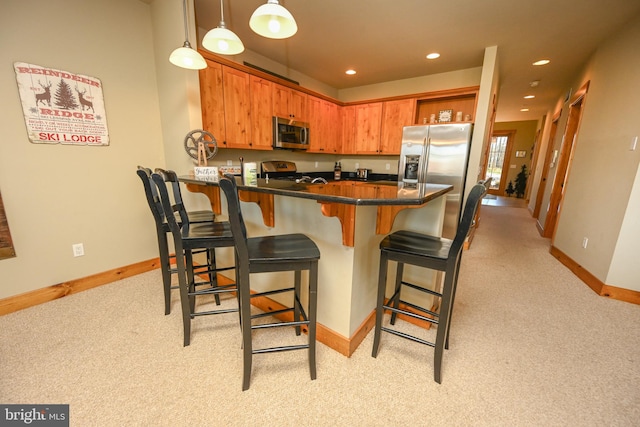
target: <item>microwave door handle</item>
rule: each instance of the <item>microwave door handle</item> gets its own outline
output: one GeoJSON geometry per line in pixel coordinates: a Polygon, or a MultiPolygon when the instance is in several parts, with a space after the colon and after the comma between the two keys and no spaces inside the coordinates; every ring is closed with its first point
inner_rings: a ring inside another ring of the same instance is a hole
{"type": "Polygon", "coordinates": [[[307,130],[309,130],[305,127],[302,127],[301,130],[301,143],[303,144],[307,144],[307,130]]]}

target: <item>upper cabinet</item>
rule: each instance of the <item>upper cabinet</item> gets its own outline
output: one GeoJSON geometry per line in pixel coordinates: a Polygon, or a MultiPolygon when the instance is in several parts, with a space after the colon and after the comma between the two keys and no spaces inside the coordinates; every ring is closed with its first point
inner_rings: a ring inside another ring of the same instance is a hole
{"type": "Polygon", "coordinates": [[[220,147],[224,147],[226,138],[225,127],[225,109],[223,87],[223,82],[222,65],[207,60],[207,68],[199,70],[201,103],[202,113],[202,125],[204,130],[210,132],[215,138],[220,147]]]}
{"type": "Polygon", "coordinates": [[[307,96],[307,114],[309,118],[309,148],[306,152],[330,154],[334,154],[339,152],[342,128],[339,108],[336,104],[314,96],[307,96]]]}
{"type": "Polygon", "coordinates": [[[403,127],[415,124],[416,98],[408,99],[385,101],[383,107],[383,112],[379,153],[386,154],[399,155],[401,151],[403,127]]]}
{"type": "Polygon", "coordinates": [[[356,106],[354,105],[348,106],[342,107],[340,112],[342,128],[342,134],[341,145],[339,152],[343,154],[355,154],[356,120],[356,106]]]}
{"type": "Polygon", "coordinates": [[[355,154],[379,154],[380,136],[382,119],[383,105],[382,101],[377,103],[360,104],[355,106],[355,154]]]}
{"type": "Polygon", "coordinates": [[[307,94],[278,84],[273,84],[273,115],[278,117],[294,119],[294,120],[307,122],[308,118],[306,113],[307,105],[307,94]]]}
{"type": "Polygon", "coordinates": [[[255,76],[250,76],[250,83],[251,111],[251,137],[249,145],[251,149],[267,150],[271,150],[273,146],[273,132],[272,109],[272,88],[273,84],[271,81],[255,76]]]}
{"type": "Polygon", "coordinates": [[[223,84],[225,111],[225,122],[226,134],[225,147],[230,148],[250,148],[250,131],[251,109],[250,86],[250,75],[241,71],[223,65],[223,84]]]}

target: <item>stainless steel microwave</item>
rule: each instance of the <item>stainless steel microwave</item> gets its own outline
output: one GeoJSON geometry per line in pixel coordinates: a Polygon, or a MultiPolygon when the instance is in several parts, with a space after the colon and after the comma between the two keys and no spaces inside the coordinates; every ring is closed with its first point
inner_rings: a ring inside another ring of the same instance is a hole
{"type": "Polygon", "coordinates": [[[309,127],[308,123],[277,117],[273,117],[273,147],[275,148],[299,150],[307,150],[309,146],[309,127]]]}

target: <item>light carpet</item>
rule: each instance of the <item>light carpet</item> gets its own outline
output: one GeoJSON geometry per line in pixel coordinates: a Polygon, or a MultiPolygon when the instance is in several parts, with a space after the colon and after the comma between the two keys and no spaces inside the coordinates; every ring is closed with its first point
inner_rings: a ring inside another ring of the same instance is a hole
{"type": "MultiPolygon", "coordinates": [[[[470,250],[464,253],[452,323],[450,349],[444,355],[442,385],[433,382],[433,350],[384,333],[378,358],[371,358],[372,332],[349,359],[319,343],[317,353],[318,379],[310,381],[306,352],[290,352],[255,356],[250,390],[241,392],[242,359],[237,314],[194,319],[191,345],[183,349],[181,319],[175,293],[170,316],[164,316],[160,272],[154,271],[0,317],[0,403],[42,404],[69,403],[71,426],[397,426],[404,425],[457,426],[635,426],[640,418],[640,306],[599,297],[549,254],[549,241],[538,236],[534,221],[525,209],[483,206],[481,222],[470,250]]],[[[278,339],[293,332],[277,331],[278,339]]]]}

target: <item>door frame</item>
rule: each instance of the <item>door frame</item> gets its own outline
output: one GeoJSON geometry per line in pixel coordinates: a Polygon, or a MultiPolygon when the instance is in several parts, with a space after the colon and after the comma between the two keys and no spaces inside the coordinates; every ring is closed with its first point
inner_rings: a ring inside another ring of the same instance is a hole
{"type": "Polygon", "coordinates": [[[568,118],[563,137],[563,142],[561,147],[555,176],[550,198],[549,207],[543,229],[543,237],[550,237],[553,244],[558,222],[560,217],[562,204],[564,197],[565,186],[569,176],[574,153],[587,91],[589,86],[588,80],[577,92],[569,107],[568,118]]]}
{"type": "MultiPolygon", "coordinates": [[[[542,171],[541,172],[541,178],[538,190],[536,196],[536,201],[532,215],[535,219],[539,217],[540,211],[545,189],[546,189],[547,176],[549,172],[552,157],[554,149],[554,142],[558,127],[558,123],[562,112],[562,108],[552,117],[551,126],[545,158],[542,171]]],[[[539,228],[542,235],[542,227],[539,228]]]]}
{"type": "MultiPolygon", "coordinates": [[[[490,152],[491,140],[495,136],[507,136],[507,147],[506,147],[503,161],[501,177],[498,189],[489,189],[488,194],[500,196],[505,196],[506,182],[508,171],[508,166],[511,159],[512,148],[515,140],[516,130],[494,130],[491,135],[487,150],[490,152]]],[[[486,173],[487,175],[489,157],[487,154],[485,162],[485,179],[487,178],[486,173]]]]}

